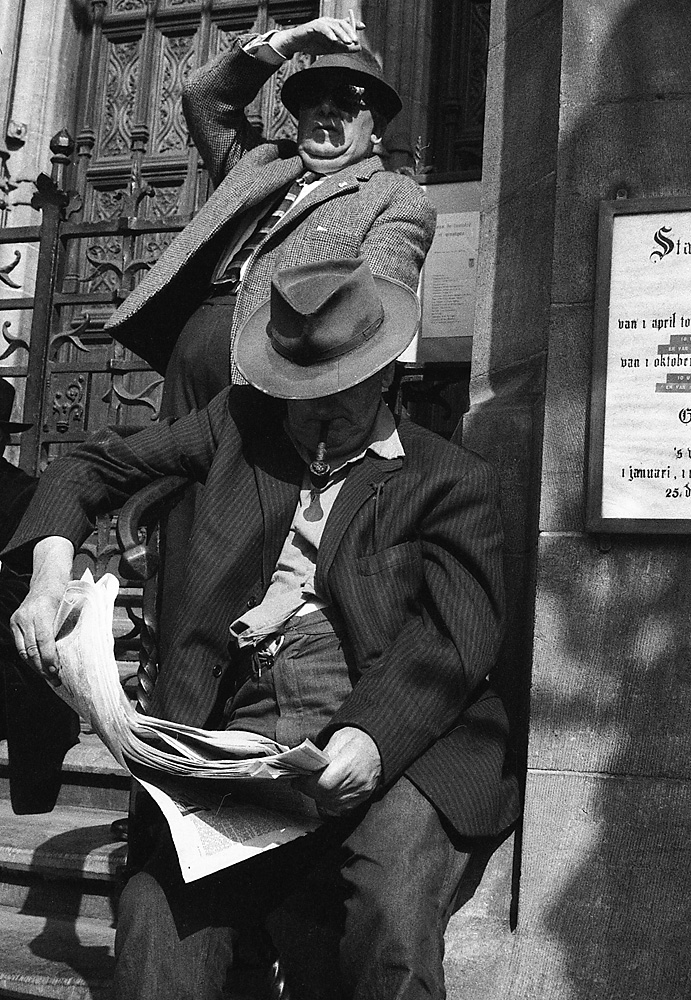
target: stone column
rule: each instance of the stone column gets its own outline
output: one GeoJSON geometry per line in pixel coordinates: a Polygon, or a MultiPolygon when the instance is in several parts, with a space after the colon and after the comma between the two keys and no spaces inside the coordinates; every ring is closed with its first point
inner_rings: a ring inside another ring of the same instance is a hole
{"type": "MultiPolygon", "coordinates": [[[[11,227],[33,225],[40,223],[40,214],[29,205],[34,190],[33,183],[40,172],[50,173],[50,138],[65,126],[74,134],[77,86],[80,69],[79,33],[86,20],[86,0],[58,0],[48,3],[43,0],[18,0],[8,4],[8,17],[0,19],[0,45],[2,52],[0,63],[0,86],[4,85],[6,121],[21,127],[20,139],[12,138],[6,144],[6,166],[11,182],[17,188],[9,193],[4,225],[11,227]]],[[[9,277],[20,286],[13,292],[17,295],[33,295],[38,244],[24,244],[20,249],[21,258],[9,277]]],[[[24,311],[8,314],[11,335],[28,336],[32,316],[24,311]]],[[[0,249],[0,266],[6,266],[13,259],[14,247],[7,245],[0,249]]],[[[19,410],[23,405],[23,378],[16,382],[19,410]]],[[[12,363],[11,356],[4,364],[12,363]]]]}
{"type": "MultiPolygon", "coordinates": [[[[77,82],[80,70],[79,30],[85,25],[86,0],[72,3],[68,0],[46,3],[41,0],[24,0],[23,17],[15,38],[18,45],[16,77],[13,90],[8,96],[9,118],[27,127],[22,144],[12,153],[9,164],[14,183],[20,182],[21,186],[13,201],[29,202],[31,194],[31,183],[41,170],[47,170],[50,165],[49,139],[64,126],[72,131],[76,112],[77,82]]],[[[34,224],[37,220],[37,214],[23,204],[10,212],[9,225],[34,224]]]]}
{"type": "Polygon", "coordinates": [[[464,441],[494,459],[501,473],[508,544],[510,616],[504,663],[505,685],[517,715],[518,755],[527,773],[517,933],[495,981],[495,997],[617,1000],[681,999],[687,995],[691,961],[682,939],[690,919],[691,875],[687,838],[691,817],[691,673],[689,651],[689,538],[619,534],[603,545],[583,530],[598,204],[624,187],[632,198],[688,194],[691,181],[686,135],[691,106],[691,9],[685,0],[610,0],[594,5],[575,0],[493,0],[485,147],[482,252],[473,364],[472,407],[464,427],[464,441]]]}

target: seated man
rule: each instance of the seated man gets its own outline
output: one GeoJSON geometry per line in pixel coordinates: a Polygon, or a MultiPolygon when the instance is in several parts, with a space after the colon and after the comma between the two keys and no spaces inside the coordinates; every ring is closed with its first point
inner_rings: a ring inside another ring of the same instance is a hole
{"type": "Polygon", "coordinates": [[[443,998],[443,935],[474,838],[498,834],[517,817],[517,782],[505,769],[507,722],[503,707],[486,680],[497,656],[503,614],[501,532],[494,473],[482,459],[401,418],[398,426],[380,396],[392,363],[413,337],[418,321],[418,299],[403,283],[372,275],[366,261],[345,259],[277,271],[269,300],[252,313],[238,335],[235,360],[250,385],[225,388],[205,409],[127,437],[101,433],[49,467],[8,556],[37,539],[31,593],[12,621],[19,654],[49,676],[54,669],[53,614],[70,573],[74,547],[89,533],[95,514],[115,508],[140,487],[162,475],[182,475],[203,484],[191,540],[181,614],[153,698],[153,714],[191,724],[259,731],[292,746],[308,735],[326,750],[332,761],[318,776],[302,780],[301,789],[315,800],[325,821],[317,831],[208,878],[184,885],[169,838],[164,835],[146,868],[130,880],[121,899],[117,936],[116,994],[120,999],[221,998],[239,928],[264,923],[275,938],[296,998],[443,998]],[[297,926],[312,948],[307,962],[280,935],[297,926]],[[334,950],[313,943],[323,933],[334,950]]]}

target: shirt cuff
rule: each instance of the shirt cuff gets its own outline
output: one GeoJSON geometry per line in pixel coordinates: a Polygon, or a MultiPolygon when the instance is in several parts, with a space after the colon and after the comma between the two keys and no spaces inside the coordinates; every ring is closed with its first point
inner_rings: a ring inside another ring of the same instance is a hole
{"type": "Polygon", "coordinates": [[[244,46],[244,51],[249,55],[265,63],[278,66],[285,62],[288,57],[282,54],[272,42],[272,38],[276,33],[275,29],[256,37],[244,46]]]}

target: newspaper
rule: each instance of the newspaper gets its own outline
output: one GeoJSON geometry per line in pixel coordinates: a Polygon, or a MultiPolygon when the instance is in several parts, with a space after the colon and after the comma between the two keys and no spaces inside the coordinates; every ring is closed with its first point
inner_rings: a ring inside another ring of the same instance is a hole
{"type": "Polygon", "coordinates": [[[320,823],[313,801],[292,788],[287,779],[320,771],[329,761],[328,755],[308,740],[291,749],[261,735],[249,732],[206,730],[139,714],[123,692],[114,655],[113,611],[119,585],[113,574],[105,574],[96,584],[88,569],[81,579],[69,582],[57,613],[55,624],[58,669],[56,693],[89,723],[118,762],[132,774],[156,801],[169,824],[185,882],[194,880],[289,841],[316,828],[320,823]]]}

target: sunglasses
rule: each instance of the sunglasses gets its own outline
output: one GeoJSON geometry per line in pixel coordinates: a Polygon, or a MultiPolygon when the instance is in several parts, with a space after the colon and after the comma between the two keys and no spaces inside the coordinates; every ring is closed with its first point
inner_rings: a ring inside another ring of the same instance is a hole
{"type": "Polygon", "coordinates": [[[371,100],[365,87],[342,81],[326,81],[316,83],[304,88],[300,95],[300,104],[310,107],[314,107],[321,103],[325,98],[330,98],[337,107],[346,112],[356,114],[359,110],[371,108],[371,100]]]}

